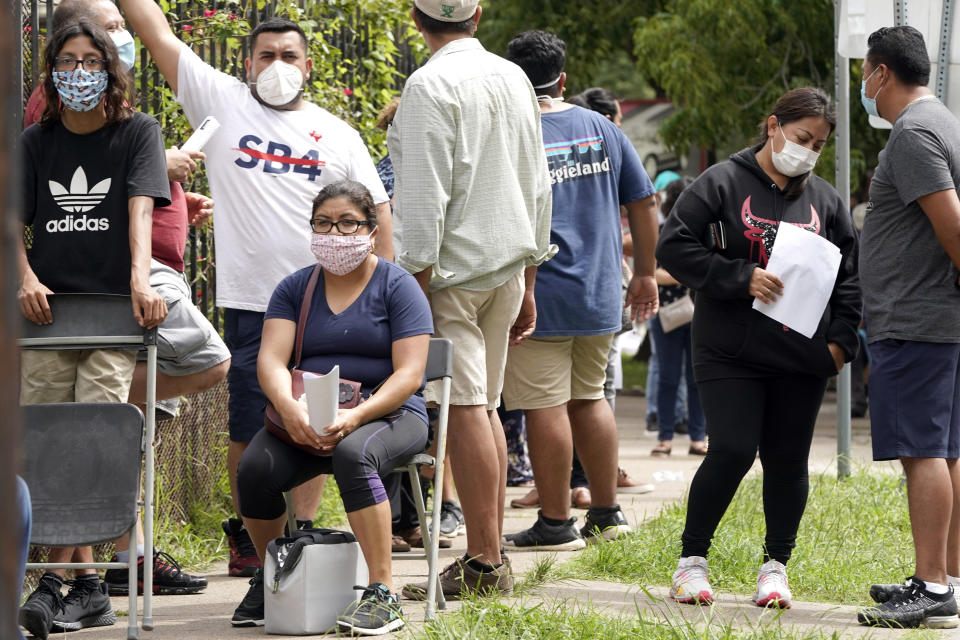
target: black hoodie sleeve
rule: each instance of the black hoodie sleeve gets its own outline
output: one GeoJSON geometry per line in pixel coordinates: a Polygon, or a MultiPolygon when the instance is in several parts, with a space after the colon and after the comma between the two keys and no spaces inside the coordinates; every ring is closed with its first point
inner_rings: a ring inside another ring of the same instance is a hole
{"type": "Polygon", "coordinates": [[[858,242],[851,218],[839,196],[835,200],[835,206],[829,217],[830,225],[827,230],[827,238],[841,250],[842,258],[834,288],[828,304],[830,312],[826,335],[827,342],[834,342],[842,348],[845,354],[845,361],[850,362],[855,358],[859,350],[858,328],[861,320],[862,302],[858,272],[858,242]]]}
{"type": "Polygon", "coordinates": [[[706,246],[703,241],[709,234],[708,225],[722,220],[724,203],[724,181],[736,179],[730,172],[737,172],[737,167],[729,161],[719,164],[704,174],[682,193],[663,225],[656,251],[657,260],[671,275],[687,287],[715,298],[749,298],[749,283],[756,264],[744,259],[731,259],[706,246]]]}

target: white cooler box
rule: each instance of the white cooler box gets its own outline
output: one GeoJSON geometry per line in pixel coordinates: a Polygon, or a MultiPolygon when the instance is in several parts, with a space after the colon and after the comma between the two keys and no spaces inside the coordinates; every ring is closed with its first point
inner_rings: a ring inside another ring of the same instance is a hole
{"type": "Polygon", "coordinates": [[[368,569],[356,539],[352,533],[327,529],[298,530],[292,537],[277,538],[268,544],[264,566],[265,616],[265,632],[273,634],[296,635],[322,634],[335,628],[337,619],[362,593],[353,586],[369,584],[368,569]]]}

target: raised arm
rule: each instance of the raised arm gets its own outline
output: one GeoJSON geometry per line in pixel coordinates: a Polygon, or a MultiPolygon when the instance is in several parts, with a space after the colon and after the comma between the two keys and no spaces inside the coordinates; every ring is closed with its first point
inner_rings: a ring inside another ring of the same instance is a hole
{"type": "Polygon", "coordinates": [[[182,43],[173,33],[160,6],[152,0],[119,0],[126,19],[133,28],[156,62],[159,69],[175,94],[178,95],[178,67],[182,43]]]}

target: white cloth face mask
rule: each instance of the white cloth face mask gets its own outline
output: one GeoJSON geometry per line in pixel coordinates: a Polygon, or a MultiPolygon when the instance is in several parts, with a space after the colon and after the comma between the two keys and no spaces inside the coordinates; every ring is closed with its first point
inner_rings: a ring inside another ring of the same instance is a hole
{"type": "Polygon", "coordinates": [[[300,69],[291,64],[276,60],[258,74],[255,80],[249,83],[254,94],[261,102],[273,108],[280,109],[291,106],[299,97],[304,87],[304,78],[300,69]]]}
{"type": "Polygon", "coordinates": [[[782,126],[778,124],[778,128],[785,141],[783,149],[779,152],[773,150],[771,142],[772,160],[775,167],[782,175],[789,177],[795,177],[811,171],[815,166],[820,154],[806,147],[786,139],[782,126]]]}

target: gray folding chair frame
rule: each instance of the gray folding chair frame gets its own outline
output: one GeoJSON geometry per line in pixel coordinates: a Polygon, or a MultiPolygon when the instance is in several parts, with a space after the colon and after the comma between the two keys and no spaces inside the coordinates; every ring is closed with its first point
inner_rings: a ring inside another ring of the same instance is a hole
{"type": "MultiPolygon", "coordinates": [[[[436,609],[445,610],[446,604],[442,591],[438,587],[440,518],[448,417],[453,369],[453,342],[444,338],[431,338],[425,376],[427,381],[441,381],[441,396],[435,434],[437,457],[424,453],[415,454],[393,470],[397,473],[407,472],[410,479],[421,529],[425,553],[419,554],[403,553],[392,555],[396,559],[428,559],[428,584],[425,619],[429,620],[434,617],[436,609]],[[427,520],[426,507],[420,487],[419,468],[422,464],[434,467],[434,493],[431,521],[427,520]]],[[[289,492],[284,492],[287,509],[288,531],[294,531],[297,527],[292,498],[289,492]]]]}
{"type": "MultiPolygon", "coordinates": [[[[157,354],[156,329],[145,330],[137,324],[133,316],[130,296],[98,294],[57,294],[48,296],[54,323],[40,326],[30,322],[24,322],[17,345],[23,349],[68,350],[102,349],[139,350],[145,348],[147,356],[146,409],[141,450],[143,454],[144,480],[142,505],[144,510],[143,521],[145,565],[152,562],[153,553],[154,477],[154,452],[157,354]]],[[[137,584],[137,554],[131,553],[128,563],[28,563],[27,569],[58,568],[62,569],[101,568],[127,568],[130,597],[128,640],[138,639],[137,614],[137,590],[132,587],[137,584]]],[[[145,570],[143,577],[143,601],[142,628],[150,631],[154,626],[152,611],[152,571],[145,570]]],[[[131,550],[136,549],[136,526],[131,529],[131,550]]],[[[87,541],[77,541],[78,546],[87,541]]]]}

